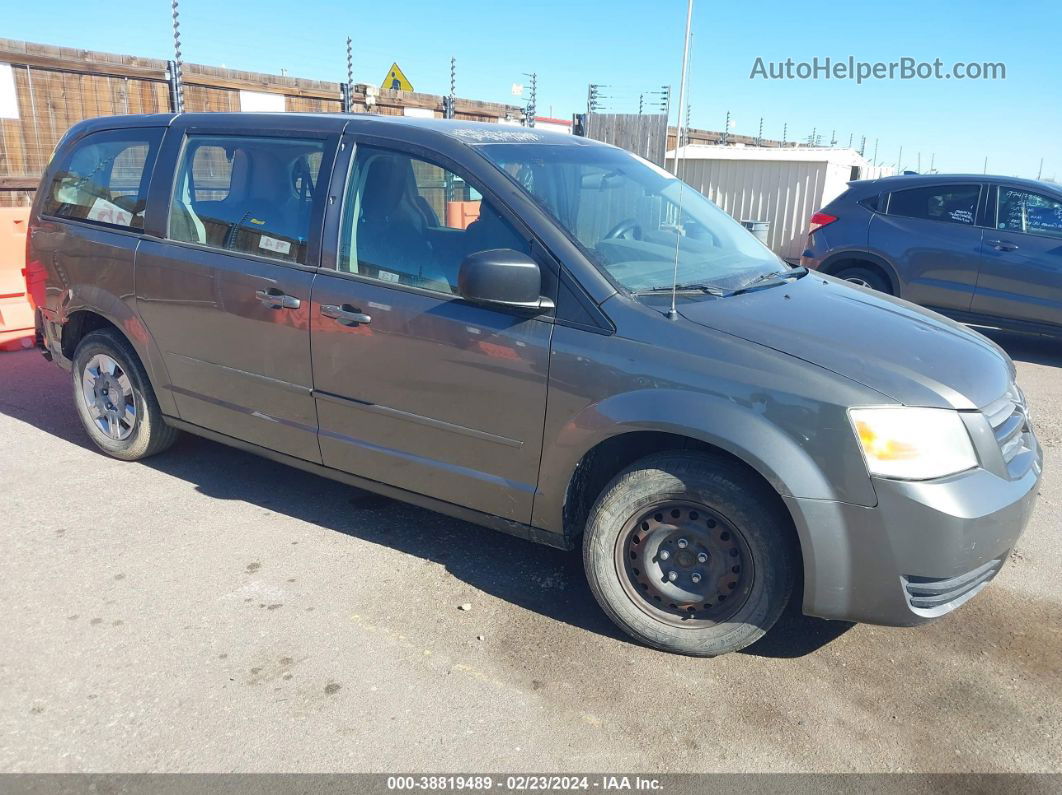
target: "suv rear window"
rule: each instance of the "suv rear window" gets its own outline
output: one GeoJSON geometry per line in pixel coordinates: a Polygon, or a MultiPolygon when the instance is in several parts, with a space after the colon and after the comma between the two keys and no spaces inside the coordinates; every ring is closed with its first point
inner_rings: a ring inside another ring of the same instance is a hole
{"type": "Polygon", "coordinates": [[[318,179],[325,141],[315,139],[193,135],[188,138],[179,163],[169,219],[169,238],[176,241],[305,264],[311,217],[318,191],[318,179]]]}
{"type": "Polygon", "coordinates": [[[135,128],[94,133],[83,138],[64,156],[51,181],[41,210],[44,214],[61,218],[76,219],[108,226],[130,229],[143,229],[148,183],[163,131],[159,129],[135,128]]]}
{"type": "Polygon", "coordinates": [[[980,192],[980,186],[976,184],[935,186],[895,191],[891,194],[888,206],[888,214],[937,221],[970,225],[974,225],[980,192]]]}

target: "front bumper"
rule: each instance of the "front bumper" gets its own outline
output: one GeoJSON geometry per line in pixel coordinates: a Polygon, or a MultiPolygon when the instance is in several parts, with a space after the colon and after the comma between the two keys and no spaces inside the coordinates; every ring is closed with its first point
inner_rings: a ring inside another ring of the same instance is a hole
{"type": "Polygon", "coordinates": [[[879,504],[871,508],[831,501],[785,498],[801,539],[805,573],[803,610],[806,614],[831,619],[900,626],[918,625],[949,612],[975,595],[1001,569],[1028,522],[1035,504],[1042,471],[1042,453],[1037,447],[1032,464],[1022,476],[1010,480],[982,468],[945,479],[923,482],[907,482],[873,479],[879,504]]]}

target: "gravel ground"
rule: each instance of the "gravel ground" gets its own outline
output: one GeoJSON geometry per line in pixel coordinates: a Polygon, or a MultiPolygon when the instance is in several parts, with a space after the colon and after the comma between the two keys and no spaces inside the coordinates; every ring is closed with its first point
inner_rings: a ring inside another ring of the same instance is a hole
{"type": "Polygon", "coordinates": [[[742,653],[707,661],[670,656],[629,643],[599,612],[585,584],[578,558],[364,493],[206,441],[185,437],[172,451],[141,464],[122,464],[92,450],[75,417],[67,376],[34,352],[0,354],[0,596],[6,617],[0,632],[0,771],[668,771],[1062,771],[1062,579],[1059,575],[1062,450],[1062,344],[999,335],[1017,363],[1047,459],[1040,503],[1029,528],[997,581],[962,609],[927,627],[894,629],[820,621],[791,612],[766,639],[742,653]]]}

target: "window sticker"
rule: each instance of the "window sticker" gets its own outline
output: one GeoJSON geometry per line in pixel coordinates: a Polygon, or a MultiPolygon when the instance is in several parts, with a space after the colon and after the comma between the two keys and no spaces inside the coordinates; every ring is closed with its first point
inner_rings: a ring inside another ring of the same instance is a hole
{"type": "Polygon", "coordinates": [[[285,255],[289,254],[291,250],[291,242],[280,240],[266,235],[262,235],[259,242],[259,248],[285,255]]]}
{"type": "Polygon", "coordinates": [[[125,226],[131,226],[132,215],[127,211],[102,198],[97,198],[88,211],[85,219],[104,223],[125,226]]]}
{"type": "Polygon", "coordinates": [[[383,281],[394,283],[398,283],[400,281],[400,277],[398,274],[386,271],[380,270],[378,273],[378,278],[383,281]]]}

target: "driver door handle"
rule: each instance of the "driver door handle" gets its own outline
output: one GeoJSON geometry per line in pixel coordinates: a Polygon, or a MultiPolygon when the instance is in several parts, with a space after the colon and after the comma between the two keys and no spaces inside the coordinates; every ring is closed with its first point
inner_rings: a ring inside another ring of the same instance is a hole
{"type": "Polygon", "coordinates": [[[301,305],[301,300],[293,296],[287,294],[275,288],[256,290],[256,296],[259,301],[269,307],[275,309],[298,309],[301,305]]]}
{"type": "Polygon", "coordinates": [[[1005,252],[1017,250],[1020,247],[1016,244],[1008,241],[1000,240],[990,240],[986,243],[996,250],[1005,252]]]}
{"type": "Polygon", "coordinates": [[[341,305],[343,306],[331,305],[320,305],[320,311],[323,316],[331,318],[343,325],[350,325],[367,324],[371,323],[371,316],[362,312],[348,304],[341,305]]]}

